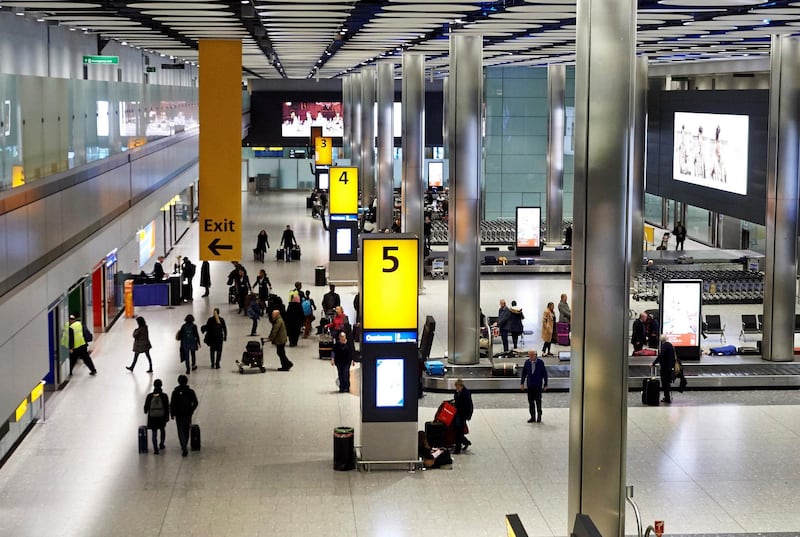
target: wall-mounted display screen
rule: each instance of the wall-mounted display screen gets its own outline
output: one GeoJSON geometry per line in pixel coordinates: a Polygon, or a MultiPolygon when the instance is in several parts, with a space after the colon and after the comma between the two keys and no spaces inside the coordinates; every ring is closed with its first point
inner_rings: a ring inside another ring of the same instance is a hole
{"type": "Polygon", "coordinates": [[[322,127],[322,136],[329,137],[342,137],[344,133],[342,111],[342,102],[283,102],[281,134],[284,137],[311,137],[311,126],[322,127]]]}
{"type": "Polygon", "coordinates": [[[701,324],[701,312],[702,280],[674,280],[663,282],[661,301],[662,333],[666,336],[667,340],[677,347],[695,347],[699,345],[699,340],[701,324]]]}
{"type": "Polygon", "coordinates": [[[336,229],[336,255],[352,255],[352,234],[353,230],[348,227],[346,228],[340,228],[336,229]]]}
{"type": "Polygon", "coordinates": [[[376,361],[376,386],[375,399],[377,408],[396,408],[404,406],[404,364],[402,358],[378,358],[376,361]]]}
{"type": "Polygon", "coordinates": [[[541,245],[540,239],[541,227],[541,207],[517,207],[516,212],[516,248],[539,248],[541,245]]]}
{"type": "Polygon", "coordinates": [[[742,195],[747,195],[747,178],[749,127],[749,116],[743,115],[675,112],[674,122],[673,169],[673,179],[742,195]]]}
{"type": "Polygon", "coordinates": [[[432,161],[428,163],[428,187],[431,188],[432,187],[441,188],[443,185],[444,163],[442,162],[432,161]]]}

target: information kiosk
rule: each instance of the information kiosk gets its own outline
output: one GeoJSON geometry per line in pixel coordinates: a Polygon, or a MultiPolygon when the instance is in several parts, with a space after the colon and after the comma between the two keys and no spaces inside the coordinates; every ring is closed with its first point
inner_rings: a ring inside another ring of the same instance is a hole
{"type": "MultiPolygon", "coordinates": [[[[330,262],[341,261],[349,261],[353,262],[358,260],[358,194],[359,190],[358,181],[358,168],[352,167],[333,167],[329,169],[330,182],[329,187],[330,220],[329,231],[330,248],[329,258],[330,262]]],[[[336,272],[332,266],[331,273],[336,272]]]]}
{"type": "Polygon", "coordinates": [[[702,323],[701,310],[703,280],[687,280],[663,280],[662,285],[660,308],[661,332],[674,347],[676,356],[679,360],[700,360],[701,354],[700,340],[702,323]]]}
{"type": "Polygon", "coordinates": [[[361,239],[360,303],[362,323],[361,352],[362,356],[361,419],[361,464],[368,468],[370,464],[384,463],[416,466],[418,459],[418,352],[417,348],[418,300],[418,237],[408,234],[365,234],[361,239]]]}

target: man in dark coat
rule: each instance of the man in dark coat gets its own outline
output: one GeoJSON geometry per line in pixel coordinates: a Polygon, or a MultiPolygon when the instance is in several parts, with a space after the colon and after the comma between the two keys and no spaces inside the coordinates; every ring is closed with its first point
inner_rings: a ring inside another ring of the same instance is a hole
{"type": "Polygon", "coordinates": [[[659,337],[660,329],[659,331],[660,326],[658,322],[651,314],[647,314],[647,319],[646,323],[648,347],[653,348],[658,348],[659,337]]]}
{"type": "Polygon", "coordinates": [[[337,339],[333,346],[331,364],[337,368],[339,384],[339,393],[349,392],[350,388],[350,368],[352,364],[352,357],[351,346],[348,341],[346,331],[339,331],[337,339]]]}
{"type": "Polygon", "coordinates": [[[454,454],[459,454],[463,448],[465,450],[471,445],[471,441],[465,438],[465,430],[467,427],[467,423],[472,417],[474,411],[474,407],[470,391],[465,387],[463,379],[458,378],[455,383],[455,392],[453,401],[456,411],[452,424],[455,430],[456,436],[456,440],[454,454]]]}
{"type": "Polygon", "coordinates": [[[501,299],[499,302],[500,307],[499,307],[496,325],[499,331],[503,346],[503,352],[508,352],[508,337],[509,331],[508,326],[510,319],[510,313],[505,300],[501,299]]]}
{"type": "Polygon", "coordinates": [[[656,363],[660,365],[660,379],[664,396],[661,401],[668,404],[671,403],[670,386],[673,380],[673,373],[676,358],[673,345],[668,341],[665,335],[660,335],[661,346],[657,358],[652,362],[651,367],[655,367],[656,363]]]}
{"type": "Polygon", "coordinates": [[[191,420],[193,413],[199,404],[195,392],[188,385],[188,377],[184,375],[178,375],[178,386],[175,387],[170,398],[170,411],[172,418],[176,420],[177,431],[182,451],[184,457],[188,455],[188,444],[191,426],[191,420]]]}
{"type": "Polygon", "coordinates": [[[328,314],[332,312],[336,307],[341,305],[341,300],[339,295],[335,291],[335,285],[330,283],[329,288],[329,292],[324,294],[321,304],[324,313],[328,314]]]}
{"type": "Polygon", "coordinates": [[[632,329],[631,342],[635,352],[643,349],[647,340],[646,331],[647,313],[641,313],[638,318],[634,321],[632,329]]]}
{"type": "Polygon", "coordinates": [[[209,294],[211,284],[210,275],[210,265],[208,261],[203,261],[201,265],[200,286],[205,288],[205,293],[201,296],[206,298],[209,294]]]}
{"type": "Polygon", "coordinates": [[[153,275],[154,279],[158,282],[163,281],[165,273],[163,266],[164,256],[158,256],[157,261],[154,266],[153,275]]]}
{"type": "Polygon", "coordinates": [[[548,381],[548,374],[544,362],[538,358],[536,351],[528,351],[529,358],[524,364],[521,376],[521,381],[520,390],[524,391],[526,382],[530,417],[527,423],[541,422],[542,414],[542,392],[547,389],[548,381]]]}
{"type": "Polygon", "coordinates": [[[289,225],[287,225],[285,230],[283,231],[280,243],[280,247],[284,249],[284,259],[287,263],[291,261],[291,251],[293,247],[297,245],[297,242],[294,235],[293,231],[289,225]]]}

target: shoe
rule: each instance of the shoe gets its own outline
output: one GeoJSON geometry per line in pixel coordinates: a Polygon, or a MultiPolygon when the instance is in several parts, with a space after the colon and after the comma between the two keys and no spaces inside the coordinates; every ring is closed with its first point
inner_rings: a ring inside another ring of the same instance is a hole
{"type": "Polygon", "coordinates": [[[671,399],[668,399],[663,398],[662,397],[661,402],[668,404],[671,403],[671,399]]]}
{"type": "Polygon", "coordinates": [[[125,368],[130,371],[132,372],[133,371],[133,367],[131,366],[126,366],[125,368]]]}
{"type": "Polygon", "coordinates": [[[149,369],[145,372],[148,373],[153,373],[153,370],[151,369],[149,369]]]}
{"type": "Polygon", "coordinates": [[[461,447],[459,446],[454,449],[453,454],[457,455],[460,454],[461,454],[461,447]]]}
{"type": "Polygon", "coordinates": [[[182,451],[182,456],[184,457],[188,456],[188,450],[184,448],[182,451]]]}
{"type": "Polygon", "coordinates": [[[215,367],[216,369],[220,369],[220,364],[216,364],[215,367]]]}
{"type": "Polygon", "coordinates": [[[155,448],[154,449],[153,453],[156,455],[160,454],[159,453],[159,449],[155,448]]]}
{"type": "Polygon", "coordinates": [[[468,447],[472,445],[472,442],[465,438],[464,440],[463,449],[463,450],[467,451],[468,447]]]}
{"type": "Polygon", "coordinates": [[[196,364],[195,366],[194,364],[191,368],[192,371],[196,370],[197,368],[196,364]]]}
{"type": "Polygon", "coordinates": [[[251,333],[250,335],[251,337],[259,335],[256,333],[251,333]]]}
{"type": "Polygon", "coordinates": [[[95,371],[90,372],[90,375],[93,376],[97,374],[97,373],[96,369],[95,371]]]}
{"type": "Polygon", "coordinates": [[[281,367],[276,370],[280,371],[289,371],[289,368],[281,367]]]}
{"type": "Polygon", "coordinates": [[[206,293],[202,295],[200,296],[202,297],[208,297],[209,295],[210,294],[206,293]]]}
{"type": "Polygon", "coordinates": [[[159,445],[159,449],[163,449],[161,450],[165,449],[165,445],[166,444],[162,443],[159,445]]]}
{"type": "Polygon", "coordinates": [[[536,421],[540,423],[542,421],[542,417],[541,414],[539,414],[536,421]]]}
{"type": "Polygon", "coordinates": [[[533,418],[531,418],[527,420],[527,423],[535,423],[536,420],[533,418]]]}

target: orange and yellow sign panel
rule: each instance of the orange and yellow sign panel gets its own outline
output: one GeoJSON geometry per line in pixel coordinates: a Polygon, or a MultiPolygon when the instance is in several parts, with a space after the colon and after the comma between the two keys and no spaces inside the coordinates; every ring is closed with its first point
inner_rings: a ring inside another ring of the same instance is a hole
{"type": "Polygon", "coordinates": [[[332,167],[330,170],[329,194],[330,214],[358,214],[358,196],[359,192],[358,179],[358,168],[354,167],[332,167]]]}
{"type": "Polygon", "coordinates": [[[317,137],[315,140],[315,161],[316,165],[332,165],[332,139],[329,137],[317,137]]]}
{"type": "Polygon", "coordinates": [[[362,245],[362,309],[363,330],[416,330],[418,321],[418,239],[414,237],[369,238],[364,235],[362,245]]]}

